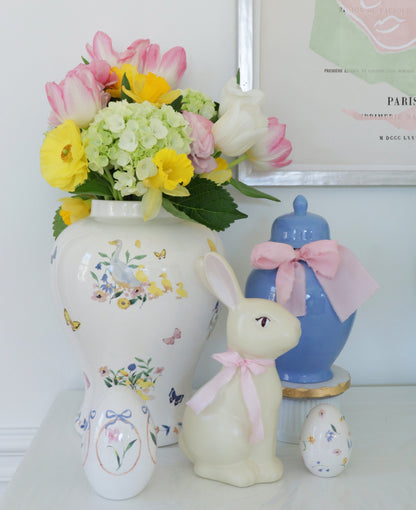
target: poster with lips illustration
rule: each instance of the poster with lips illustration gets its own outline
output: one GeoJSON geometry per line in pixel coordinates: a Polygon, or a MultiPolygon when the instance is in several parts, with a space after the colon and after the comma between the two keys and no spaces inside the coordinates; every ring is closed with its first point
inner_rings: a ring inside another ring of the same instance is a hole
{"type": "MultiPolygon", "coordinates": [[[[401,184],[401,178],[413,178],[416,184],[416,163],[414,157],[416,146],[416,2],[412,0],[302,0],[295,2],[276,2],[272,0],[253,0],[254,12],[254,64],[253,68],[254,86],[262,88],[266,97],[265,108],[287,125],[286,136],[292,143],[292,163],[275,177],[283,182],[286,175],[303,172],[342,172],[348,176],[349,182],[338,181],[337,184],[359,184],[364,171],[368,176],[374,171],[374,183],[367,179],[366,184],[401,184]],[[379,182],[385,177],[388,182],[379,182]]],[[[250,0],[239,0],[246,3],[250,0]]]]}

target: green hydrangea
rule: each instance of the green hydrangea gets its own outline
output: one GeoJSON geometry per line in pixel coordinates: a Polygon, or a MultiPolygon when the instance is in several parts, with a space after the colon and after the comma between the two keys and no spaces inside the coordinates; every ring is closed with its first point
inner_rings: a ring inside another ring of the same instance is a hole
{"type": "Polygon", "coordinates": [[[216,116],[217,112],[215,104],[210,97],[199,91],[188,88],[183,91],[182,109],[190,112],[198,114],[210,120],[212,120],[216,116]]]}
{"type": "Polygon", "coordinates": [[[146,158],[152,157],[160,150],[166,147],[173,149],[180,154],[190,154],[191,136],[191,128],[182,115],[168,105],[163,105],[159,108],[148,102],[140,103],[129,103],[125,101],[109,102],[107,107],[99,111],[90,126],[82,131],[81,135],[90,170],[103,175],[107,170],[114,171],[115,189],[119,190],[123,196],[133,193],[142,194],[140,185],[137,181],[136,170],[140,161],[146,158]]]}

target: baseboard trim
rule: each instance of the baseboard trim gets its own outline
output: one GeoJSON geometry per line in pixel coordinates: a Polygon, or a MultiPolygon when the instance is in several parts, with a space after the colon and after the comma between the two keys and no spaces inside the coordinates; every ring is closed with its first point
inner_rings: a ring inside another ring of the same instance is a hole
{"type": "Polygon", "coordinates": [[[0,428],[0,483],[8,483],[12,478],[17,469],[19,464],[30,445],[37,431],[37,428],[0,428]]]}

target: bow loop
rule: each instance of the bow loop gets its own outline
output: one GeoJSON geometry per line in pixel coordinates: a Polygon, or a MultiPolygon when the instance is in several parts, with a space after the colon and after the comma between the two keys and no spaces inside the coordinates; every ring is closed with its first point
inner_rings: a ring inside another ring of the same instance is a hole
{"type": "Polygon", "coordinates": [[[305,269],[299,261],[303,261],[311,268],[326,294],[336,314],[341,321],[345,321],[365,301],[379,288],[377,282],[372,278],[352,252],[335,241],[327,240],[322,240],[309,243],[297,250],[284,243],[266,242],[256,245],[253,249],[251,256],[251,265],[257,269],[277,269],[276,276],[276,301],[287,308],[290,312],[299,317],[306,315],[306,299],[305,269]]]}
{"type": "Polygon", "coordinates": [[[250,443],[257,443],[264,439],[264,432],[261,417],[261,408],[259,399],[255,385],[253,380],[251,374],[258,375],[264,373],[268,367],[275,365],[275,361],[270,359],[247,359],[243,358],[235,351],[229,351],[215,354],[211,356],[225,366],[218,374],[201,388],[186,404],[197,414],[200,413],[213,402],[219,390],[229,382],[235,374],[238,368],[240,368],[242,393],[252,426],[252,432],[250,436],[250,443]]]}
{"type": "Polygon", "coordinates": [[[109,409],[110,410],[107,410],[105,415],[110,421],[106,424],[105,428],[109,427],[109,426],[114,424],[118,421],[121,421],[132,426],[133,429],[134,425],[127,420],[132,417],[132,411],[129,409],[125,409],[122,413],[118,414],[114,411],[109,409]]]}
{"type": "Polygon", "coordinates": [[[333,278],[337,272],[340,262],[340,258],[337,241],[325,240],[317,241],[305,245],[299,249],[299,259],[304,261],[316,272],[328,278],[333,278]]]}

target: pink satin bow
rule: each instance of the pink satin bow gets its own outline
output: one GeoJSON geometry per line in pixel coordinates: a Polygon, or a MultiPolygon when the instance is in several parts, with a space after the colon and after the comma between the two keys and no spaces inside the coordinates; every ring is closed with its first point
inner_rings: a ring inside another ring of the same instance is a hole
{"type": "Polygon", "coordinates": [[[264,431],[261,416],[261,407],[258,395],[251,374],[258,375],[264,373],[267,369],[267,367],[275,365],[275,361],[270,359],[244,359],[236,351],[226,351],[228,352],[214,354],[212,357],[221,363],[224,367],[218,374],[201,388],[186,404],[197,414],[201,413],[208,405],[212,403],[219,390],[229,382],[235,374],[238,368],[240,368],[241,374],[241,386],[243,397],[249,416],[252,427],[252,431],[250,437],[250,443],[257,443],[263,440],[264,436],[264,431]]]}
{"type": "Polygon", "coordinates": [[[288,244],[269,241],[255,246],[251,255],[251,263],[254,268],[261,269],[278,269],[276,276],[276,301],[298,317],[306,314],[306,295],[305,272],[303,265],[298,261],[303,261],[311,268],[326,294],[334,310],[343,323],[352,313],[378,289],[378,284],[369,274],[352,252],[345,247],[332,240],[320,240],[305,245],[299,249],[294,249],[288,244]]]}

